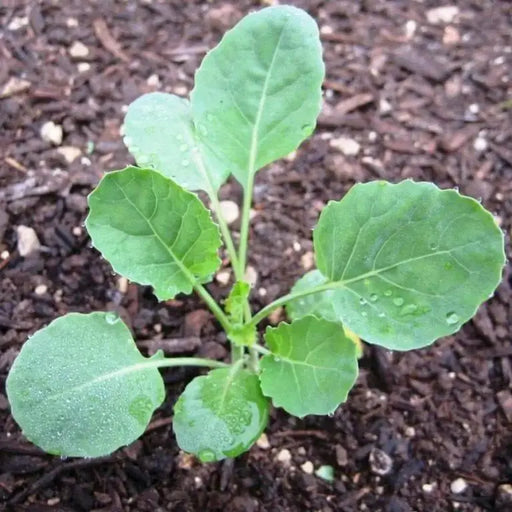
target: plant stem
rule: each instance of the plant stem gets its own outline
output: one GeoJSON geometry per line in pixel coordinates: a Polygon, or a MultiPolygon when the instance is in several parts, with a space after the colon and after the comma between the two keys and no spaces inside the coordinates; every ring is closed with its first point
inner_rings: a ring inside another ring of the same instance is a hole
{"type": "Polygon", "coordinates": [[[235,363],[244,358],[244,348],[243,346],[235,345],[235,344],[231,342],[231,358],[233,363],[235,363]]]}
{"type": "Polygon", "coordinates": [[[250,215],[250,210],[252,203],[252,198],[254,183],[254,172],[249,171],[249,175],[246,187],[244,189],[243,207],[242,212],[241,225],[240,240],[238,258],[239,268],[238,273],[243,276],[245,275],[247,256],[247,250],[249,233],[250,215]]]}
{"type": "Polygon", "coordinates": [[[215,368],[220,368],[229,367],[229,365],[223,362],[209,359],[192,357],[179,357],[177,358],[172,358],[156,359],[152,360],[155,366],[160,367],[190,366],[206,367],[215,368]]]}
{"type": "Polygon", "coordinates": [[[194,288],[196,291],[206,303],[223,328],[226,332],[231,329],[231,325],[229,320],[223,311],[203,285],[197,282],[194,283],[194,288]]]}
{"type": "Polygon", "coordinates": [[[260,353],[264,355],[271,354],[271,351],[264,347],[256,344],[251,347],[255,350],[253,351],[260,353]]]}
{"type": "Polygon", "coordinates": [[[287,303],[305,296],[342,287],[339,282],[328,282],[328,283],[314,287],[298,292],[288,294],[277,299],[259,311],[247,324],[248,325],[255,326],[276,309],[281,306],[287,304],[287,303]]]}
{"type": "Polygon", "coordinates": [[[211,199],[212,208],[215,213],[222,235],[231,263],[236,279],[239,281],[243,280],[244,275],[243,271],[240,275],[240,269],[238,259],[238,257],[230,231],[222,214],[219,200],[215,192],[211,191],[209,194],[210,201],[211,199]]]}

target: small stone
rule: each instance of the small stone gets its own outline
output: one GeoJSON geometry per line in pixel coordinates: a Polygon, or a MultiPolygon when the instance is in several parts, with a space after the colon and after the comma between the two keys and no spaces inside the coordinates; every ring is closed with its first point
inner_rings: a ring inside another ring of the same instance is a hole
{"type": "Polygon", "coordinates": [[[407,426],[405,430],[405,436],[411,438],[416,436],[415,428],[411,426],[407,426]]]}
{"type": "Polygon", "coordinates": [[[177,95],[182,96],[186,96],[188,93],[188,89],[187,87],[182,85],[179,85],[173,88],[173,92],[177,95]]]}
{"type": "Polygon", "coordinates": [[[268,317],[269,323],[272,325],[276,325],[282,320],[284,311],[283,307],[279,307],[273,311],[268,317]]]}
{"type": "Polygon", "coordinates": [[[54,498],[49,498],[47,501],[47,505],[51,507],[53,507],[59,504],[60,502],[60,498],[58,497],[52,497],[54,498]]]}
{"type": "Polygon", "coordinates": [[[474,103],[469,105],[468,110],[471,114],[475,115],[479,113],[480,109],[479,105],[476,103],[474,103]]]}
{"type": "Polygon", "coordinates": [[[381,115],[385,115],[391,112],[392,110],[392,106],[390,102],[384,98],[379,99],[379,112],[381,115]]]}
{"type": "Polygon", "coordinates": [[[452,23],[457,15],[459,14],[459,8],[454,5],[447,5],[429,9],[426,13],[427,21],[432,24],[444,24],[452,23]]]}
{"type": "Polygon", "coordinates": [[[70,47],[69,50],[69,54],[74,58],[84,58],[88,56],[89,54],[89,50],[83,43],[79,41],[75,41],[70,47]]]}
{"type": "Polygon", "coordinates": [[[255,268],[254,267],[249,265],[246,270],[245,275],[245,280],[249,283],[251,287],[254,287],[258,279],[258,274],[255,268]]]}
{"type": "Polygon", "coordinates": [[[372,472],[377,475],[384,476],[390,473],[393,466],[393,462],[391,457],[385,452],[377,448],[373,448],[370,453],[369,457],[370,467],[372,472]]]}
{"type": "Polygon", "coordinates": [[[331,26],[327,25],[322,25],[320,28],[320,33],[326,35],[334,33],[334,30],[331,26]]]}
{"type": "Polygon", "coordinates": [[[495,502],[496,507],[501,507],[495,510],[512,510],[512,484],[506,483],[507,484],[502,484],[498,486],[496,494],[496,504],[495,502]]]}
{"type": "Polygon", "coordinates": [[[434,489],[436,484],[434,483],[426,483],[422,485],[422,489],[425,493],[429,494],[433,492],[434,489]]]}
{"type": "Polygon", "coordinates": [[[405,35],[407,39],[411,39],[415,33],[417,28],[417,22],[414,20],[408,20],[405,25],[405,30],[404,28],[405,35]]]}
{"type": "Polygon", "coordinates": [[[84,73],[90,70],[91,68],[91,67],[90,63],[86,62],[80,62],[77,64],[77,68],[80,73],[84,73]]]}
{"type": "Polygon", "coordinates": [[[17,242],[17,248],[20,256],[25,257],[29,255],[39,251],[41,247],[41,245],[34,229],[23,225],[19,225],[16,229],[18,239],[17,242]]]}
{"type": "Polygon", "coordinates": [[[336,445],[335,449],[336,457],[336,461],[339,466],[342,467],[346,466],[348,463],[348,455],[346,450],[343,446],[339,445],[336,445]]]}
{"type": "Polygon", "coordinates": [[[72,28],[77,27],[78,25],[78,20],[75,18],[69,17],[71,18],[67,18],[66,23],[67,27],[72,28]]]}
{"type": "Polygon", "coordinates": [[[190,469],[194,466],[195,457],[191,454],[180,451],[178,457],[178,467],[181,469],[190,469]]]}
{"type": "Polygon", "coordinates": [[[210,8],[206,14],[205,19],[206,22],[211,28],[220,32],[225,32],[227,29],[232,27],[241,17],[241,13],[235,5],[225,3],[225,4],[215,7],[210,8]]]}
{"type": "Polygon", "coordinates": [[[216,281],[223,286],[227,286],[230,280],[231,274],[231,272],[227,269],[223,269],[223,270],[218,271],[215,277],[216,281]]]}
{"type": "Polygon", "coordinates": [[[79,226],[74,226],[72,230],[72,234],[77,237],[80,237],[83,233],[83,231],[81,227],[79,226]]]}
{"type": "Polygon", "coordinates": [[[450,489],[453,494],[460,494],[464,492],[467,489],[468,485],[466,481],[462,478],[457,478],[456,480],[452,481],[450,485],[450,489]]]}
{"type": "Polygon", "coordinates": [[[295,160],[297,155],[297,151],[292,151],[292,152],[285,156],[284,159],[287,161],[291,162],[295,160]]]}
{"type": "Polygon", "coordinates": [[[268,293],[267,289],[263,287],[260,287],[258,290],[258,295],[261,297],[266,297],[268,293]]]}
{"type": "Polygon", "coordinates": [[[0,91],[0,99],[9,97],[17,94],[22,92],[26,90],[31,86],[31,82],[17,77],[10,77],[0,91]]]}
{"type": "Polygon", "coordinates": [[[303,472],[307,474],[313,474],[314,470],[314,466],[312,462],[310,461],[306,461],[300,466],[303,472]]]}
{"type": "Polygon", "coordinates": [[[235,222],[239,217],[239,208],[238,204],[230,200],[220,201],[220,212],[227,224],[229,225],[235,222]]]}
{"type": "Polygon", "coordinates": [[[147,85],[151,87],[158,88],[161,86],[161,82],[159,76],[156,74],[151,74],[146,81],[147,85]]]}
{"type": "Polygon", "coordinates": [[[445,27],[443,34],[443,44],[447,46],[451,46],[455,45],[459,43],[461,38],[458,30],[454,27],[451,25],[449,25],[445,27]]]}
{"type": "Polygon", "coordinates": [[[15,15],[10,22],[7,27],[9,31],[15,31],[28,25],[28,17],[24,16],[19,17],[15,15]]]}
{"type": "Polygon", "coordinates": [[[128,290],[129,284],[129,282],[127,278],[125,277],[119,277],[117,281],[117,288],[122,294],[126,294],[128,290]]]}
{"type": "Polygon", "coordinates": [[[346,156],[354,156],[358,154],[360,150],[360,144],[353,139],[345,137],[338,137],[340,138],[331,139],[330,143],[329,143],[331,147],[341,152],[346,156]]]}
{"type": "Polygon", "coordinates": [[[35,294],[40,296],[46,294],[48,290],[48,288],[45,284],[41,284],[37,286],[36,287],[34,291],[35,294]]]}
{"type": "Polygon", "coordinates": [[[309,251],[308,251],[301,256],[301,264],[304,269],[305,270],[309,270],[313,268],[314,264],[315,261],[313,252],[309,251]]]}
{"type": "Polygon", "coordinates": [[[57,125],[52,121],[48,121],[41,126],[40,133],[41,137],[44,141],[49,142],[55,145],[59,145],[62,143],[63,135],[63,130],[61,125],[57,125]]]}
{"type": "Polygon", "coordinates": [[[256,445],[260,448],[264,450],[266,450],[270,448],[270,444],[267,435],[264,433],[262,433],[260,437],[258,439],[256,443],[256,445]]]}
{"type": "Polygon", "coordinates": [[[378,134],[374,131],[370,131],[368,134],[368,140],[371,142],[375,142],[377,140],[378,136],[378,134]]]}
{"type": "Polygon", "coordinates": [[[58,148],[57,147],[57,152],[62,155],[68,164],[70,164],[82,154],[81,150],[79,148],[72,146],[62,146],[58,148]]]}
{"type": "Polygon", "coordinates": [[[488,148],[488,144],[487,140],[483,137],[482,136],[478,136],[474,141],[473,146],[476,152],[482,152],[484,151],[488,148]]]}
{"type": "Polygon", "coordinates": [[[10,254],[8,250],[5,250],[0,253],[0,258],[3,260],[5,260],[9,258],[10,254]]]}
{"type": "Polygon", "coordinates": [[[320,478],[328,482],[333,482],[334,480],[334,469],[332,466],[328,465],[321,465],[315,472],[316,475],[320,478]]]}
{"type": "Polygon", "coordinates": [[[275,459],[285,465],[289,465],[292,459],[290,451],[287,449],[284,449],[280,450],[275,459]]]}
{"type": "Polygon", "coordinates": [[[292,247],[295,252],[300,252],[301,250],[301,246],[299,242],[298,241],[294,241],[292,247]]]}

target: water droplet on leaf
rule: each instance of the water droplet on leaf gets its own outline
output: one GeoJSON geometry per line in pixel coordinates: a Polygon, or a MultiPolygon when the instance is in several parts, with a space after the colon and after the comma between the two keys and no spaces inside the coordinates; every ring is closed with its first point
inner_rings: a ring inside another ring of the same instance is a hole
{"type": "Polygon", "coordinates": [[[181,144],[179,148],[180,150],[180,151],[184,152],[188,149],[188,145],[186,144],[182,144],[182,146],[181,144]]]}
{"type": "Polygon", "coordinates": [[[418,306],[414,304],[408,304],[404,306],[403,306],[399,314],[400,316],[404,316],[412,314],[418,309],[418,306]]]}
{"type": "Polygon", "coordinates": [[[458,315],[454,312],[451,312],[447,314],[446,318],[446,322],[450,325],[456,324],[459,320],[459,319],[458,315]]]}
{"type": "Polygon", "coordinates": [[[359,303],[364,306],[365,305],[367,304],[366,298],[365,300],[362,296],[359,300],[359,303]]]}
{"type": "Polygon", "coordinates": [[[430,249],[432,250],[436,250],[438,248],[438,244],[435,242],[431,242],[429,245],[430,249]]]}
{"type": "Polygon", "coordinates": [[[216,460],[217,459],[215,454],[212,450],[206,449],[202,449],[198,454],[198,458],[199,458],[201,462],[212,462],[216,460]]]}
{"type": "Polygon", "coordinates": [[[386,290],[384,293],[385,296],[388,297],[392,295],[392,290],[386,290]]]}
{"type": "Polygon", "coordinates": [[[105,314],[105,319],[109,324],[114,324],[118,322],[120,318],[118,313],[114,312],[110,312],[105,314]]]}
{"type": "Polygon", "coordinates": [[[404,299],[400,297],[397,297],[393,299],[393,303],[397,306],[402,306],[404,302],[404,299]]]}
{"type": "Polygon", "coordinates": [[[183,165],[181,166],[187,167],[189,165],[189,161],[187,159],[183,159],[185,160],[182,160],[181,164],[183,165]]]}
{"type": "Polygon", "coordinates": [[[378,295],[374,293],[370,295],[370,301],[372,302],[376,302],[378,299],[378,295]]]}

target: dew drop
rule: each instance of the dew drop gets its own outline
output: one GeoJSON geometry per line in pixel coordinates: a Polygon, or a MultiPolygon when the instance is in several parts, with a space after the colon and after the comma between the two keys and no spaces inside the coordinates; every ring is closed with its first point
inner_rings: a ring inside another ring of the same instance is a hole
{"type": "Polygon", "coordinates": [[[108,312],[110,313],[106,313],[105,318],[106,322],[112,325],[118,322],[120,318],[118,314],[119,313],[113,312],[108,312]]]}
{"type": "Polygon", "coordinates": [[[214,118],[213,114],[209,113],[206,116],[207,121],[211,122],[215,119],[214,118]]]}
{"type": "Polygon", "coordinates": [[[365,311],[364,311],[360,314],[364,317],[367,317],[368,313],[365,311]]]}
{"type": "Polygon", "coordinates": [[[372,302],[376,302],[378,299],[378,295],[374,293],[370,295],[370,301],[372,302]]]}
{"type": "Polygon", "coordinates": [[[214,452],[212,450],[208,449],[204,449],[200,451],[199,450],[198,457],[201,462],[212,462],[216,460],[216,456],[214,452]]]}
{"type": "Polygon", "coordinates": [[[459,320],[459,319],[458,315],[454,312],[451,312],[446,315],[446,322],[450,325],[456,324],[459,320]]]}
{"type": "Polygon", "coordinates": [[[186,144],[181,144],[179,148],[180,150],[180,151],[184,152],[188,149],[188,145],[186,144]]]}
{"type": "Polygon", "coordinates": [[[397,297],[393,299],[393,303],[397,306],[402,306],[404,302],[404,299],[400,297],[397,297]]]}
{"type": "Polygon", "coordinates": [[[359,303],[364,306],[365,305],[367,304],[366,298],[365,300],[362,296],[359,300],[359,303]]]}
{"type": "Polygon", "coordinates": [[[451,262],[447,262],[444,264],[444,268],[447,270],[451,270],[453,268],[453,264],[451,262]]]}
{"type": "Polygon", "coordinates": [[[304,136],[309,136],[312,132],[314,128],[313,125],[309,124],[306,124],[301,127],[301,130],[304,136]]]}
{"type": "Polygon", "coordinates": [[[414,304],[407,304],[403,306],[399,313],[400,316],[404,316],[412,314],[418,309],[418,306],[414,304]]]}
{"type": "Polygon", "coordinates": [[[388,297],[392,295],[392,290],[386,290],[384,293],[385,296],[388,297]]]}
{"type": "Polygon", "coordinates": [[[380,312],[379,314],[378,312],[378,317],[383,318],[385,317],[385,313],[384,312],[380,312]]]}
{"type": "Polygon", "coordinates": [[[436,242],[432,242],[429,244],[429,248],[434,251],[435,250],[438,248],[438,244],[436,242]]]}
{"type": "Polygon", "coordinates": [[[183,167],[187,167],[189,165],[189,161],[187,159],[183,159],[181,163],[183,167]]]}

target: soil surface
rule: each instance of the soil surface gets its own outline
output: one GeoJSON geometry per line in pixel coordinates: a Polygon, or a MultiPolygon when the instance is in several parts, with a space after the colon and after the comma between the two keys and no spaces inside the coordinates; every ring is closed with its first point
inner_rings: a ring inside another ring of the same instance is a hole
{"type": "MultiPolygon", "coordinates": [[[[178,449],[171,429],[172,405],[187,383],[202,370],[164,370],[168,398],[140,440],[104,459],[64,460],[46,455],[25,440],[10,415],[4,387],[0,393],[0,509],[28,511],[336,511],[512,511],[512,417],[511,270],[509,265],[497,293],[456,336],[445,338],[425,349],[402,355],[366,345],[360,377],[347,402],[331,417],[291,418],[280,410],[272,410],[267,440],[237,459],[204,466],[178,449]],[[308,461],[315,467],[332,465],[336,479],[331,484],[308,472],[308,461]]],[[[198,298],[183,297],[159,304],[148,288],[135,286],[113,274],[108,264],[90,246],[82,224],[86,214],[86,196],[105,170],[122,168],[131,161],[118,133],[126,106],[142,93],[158,89],[186,96],[193,86],[193,73],[203,56],[242,15],[269,2],[153,1],[4,0],[0,9],[0,375],[3,386],[7,371],[27,336],[66,311],[118,310],[132,328],[144,353],[162,347],[169,353],[227,358],[226,338],[198,298]],[[21,226],[34,229],[40,245],[25,257],[27,233],[21,226]],[[55,125],[52,143],[41,136],[41,128],[51,120],[55,125]]],[[[405,178],[433,181],[441,187],[459,187],[463,193],[480,198],[510,236],[512,213],[512,9],[510,1],[458,0],[458,10],[431,11],[445,2],[402,0],[290,1],[308,10],[320,24],[326,60],[325,105],[316,133],[292,156],[258,173],[251,236],[251,263],[258,275],[252,301],[257,309],[289,290],[295,279],[312,266],[311,230],[328,199],[339,199],[354,183],[382,178],[395,182],[405,178]]],[[[242,199],[239,185],[230,182],[222,189],[222,198],[242,199]]],[[[215,281],[208,287],[216,297],[224,297],[229,288],[215,281]]]]}

